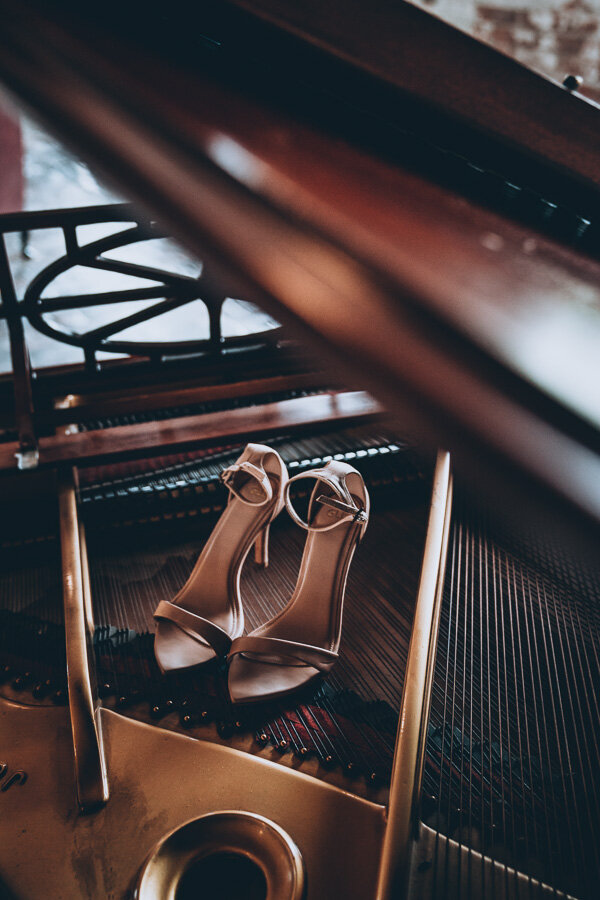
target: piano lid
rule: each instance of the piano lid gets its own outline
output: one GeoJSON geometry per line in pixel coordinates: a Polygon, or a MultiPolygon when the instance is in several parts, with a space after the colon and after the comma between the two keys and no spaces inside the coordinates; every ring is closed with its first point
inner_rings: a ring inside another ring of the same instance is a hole
{"type": "Polygon", "coordinates": [[[166,225],[193,251],[239,276],[245,298],[256,301],[326,353],[333,364],[357,377],[427,440],[452,447],[459,464],[518,503],[524,488],[548,509],[600,521],[599,407],[600,269],[595,238],[598,219],[596,107],[407,4],[294,4],[257,0],[242,15],[230,4],[205,5],[192,11],[177,3],[164,12],[152,4],[132,5],[126,14],[109,1],[100,13],[64,1],[47,8],[33,0],[14,6],[2,0],[3,30],[0,39],[0,74],[7,85],[59,134],[166,225]],[[592,235],[585,253],[468,200],[458,190],[436,183],[435,166],[423,174],[413,138],[426,156],[432,149],[477,175],[499,177],[546,213],[570,216],[592,235]]]}
{"type": "Polygon", "coordinates": [[[598,105],[577,93],[571,94],[560,85],[522,65],[409,2],[394,0],[330,0],[326,3],[310,0],[294,3],[289,0],[232,0],[236,5],[288,31],[417,98],[422,102],[446,111],[512,145],[527,149],[530,154],[553,164],[597,188],[600,184],[598,157],[600,138],[597,119],[598,105]]]}

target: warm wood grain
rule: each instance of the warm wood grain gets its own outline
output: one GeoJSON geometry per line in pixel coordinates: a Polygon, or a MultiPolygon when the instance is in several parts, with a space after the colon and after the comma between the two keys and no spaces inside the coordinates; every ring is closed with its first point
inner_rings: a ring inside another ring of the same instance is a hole
{"type": "Polygon", "coordinates": [[[323,372],[309,373],[304,372],[292,374],[250,379],[226,383],[191,386],[180,384],[167,387],[156,386],[152,389],[143,386],[128,388],[126,384],[122,388],[95,394],[70,394],[56,400],[52,421],[70,422],[121,414],[133,414],[137,412],[181,407],[196,404],[210,403],[217,400],[257,396],[287,391],[308,390],[323,386],[327,380],[323,372]]]}
{"type": "MultiPolygon", "coordinates": [[[[118,458],[123,459],[169,448],[171,452],[190,446],[198,446],[225,439],[258,439],[269,435],[334,423],[351,422],[382,414],[381,406],[366,393],[357,391],[326,394],[219,412],[68,435],[56,435],[40,439],[40,467],[70,464],[84,465],[118,458]]],[[[0,444],[0,469],[14,468],[17,444],[0,444]]]]}
{"type": "Polygon", "coordinates": [[[595,186],[600,186],[598,159],[600,149],[599,106],[578,94],[571,94],[559,85],[410,3],[396,0],[329,0],[325,3],[320,0],[231,0],[237,5],[285,29],[396,86],[425,102],[455,114],[465,121],[564,169],[595,186]]]}

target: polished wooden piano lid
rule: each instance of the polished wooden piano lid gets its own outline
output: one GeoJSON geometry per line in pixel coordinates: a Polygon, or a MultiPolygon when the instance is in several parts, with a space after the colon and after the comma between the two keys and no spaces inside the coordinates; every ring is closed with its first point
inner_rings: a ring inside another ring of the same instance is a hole
{"type": "Polygon", "coordinates": [[[317,0],[233,0],[235,5],[313,44],[417,98],[422,102],[454,115],[508,144],[525,149],[530,155],[569,172],[591,186],[600,187],[598,105],[579,94],[572,95],[560,85],[522,65],[409,2],[394,0],[331,0],[325,4],[317,0]]]}
{"type": "Polygon", "coordinates": [[[581,220],[593,225],[600,209],[597,193],[598,108],[407,4],[293,4],[269,0],[200,6],[132,4],[126,12],[109,2],[101,10],[63,2],[47,6],[28,0],[17,7],[3,0],[0,75],[8,86],[52,128],[205,259],[238,278],[241,295],[262,305],[326,355],[335,369],[361,379],[405,424],[430,442],[451,446],[462,469],[518,508],[523,491],[545,511],[600,521],[599,397],[600,267],[596,259],[469,200],[399,161],[404,139],[397,117],[431,144],[466,162],[470,149],[496,174],[501,163],[535,198],[554,191],[556,209],[570,196],[581,220]],[[379,96],[375,111],[360,105],[379,96]]]}

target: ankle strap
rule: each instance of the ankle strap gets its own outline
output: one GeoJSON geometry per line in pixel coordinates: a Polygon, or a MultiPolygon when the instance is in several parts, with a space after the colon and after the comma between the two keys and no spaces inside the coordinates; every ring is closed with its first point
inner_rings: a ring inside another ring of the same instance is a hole
{"type": "Polygon", "coordinates": [[[345,477],[350,472],[358,472],[345,464],[333,461],[320,469],[315,469],[300,473],[289,480],[285,486],[284,497],[287,509],[294,522],[309,532],[326,531],[333,529],[343,523],[352,521],[362,525],[366,524],[368,517],[364,509],[357,505],[346,484],[345,477]],[[302,479],[309,479],[326,484],[335,493],[334,497],[323,494],[318,494],[316,485],[309,504],[316,502],[346,513],[344,516],[337,518],[330,524],[319,526],[311,525],[300,517],[293,505],[289,494],[291,484],[302,479]]]}
{"type": "Polygon", "coordinates": [[[220,479],[230,492],[243,502],[252,506],[263,506],[273,498],[273,489],[267,473],[261,468],[248,461],[244,460],[236,463],[223,470],[220,475],[220,479]],[[256,492],[259,499],[253,501],[246,498],[241,490],[248,480],[239,478],[244,475],[248,476],[255,481],[258,486],[256,492]]]}

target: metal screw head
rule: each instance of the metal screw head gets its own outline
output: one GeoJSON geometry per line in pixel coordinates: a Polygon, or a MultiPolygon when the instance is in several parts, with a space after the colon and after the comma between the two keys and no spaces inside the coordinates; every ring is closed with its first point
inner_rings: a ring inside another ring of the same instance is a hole
{"type": "Polygon", "coordinates": [[[564,78],[562,85],[570,92],[577,91],[581,86],[583,82],[583,77],[569,74],[564,78]]]}

